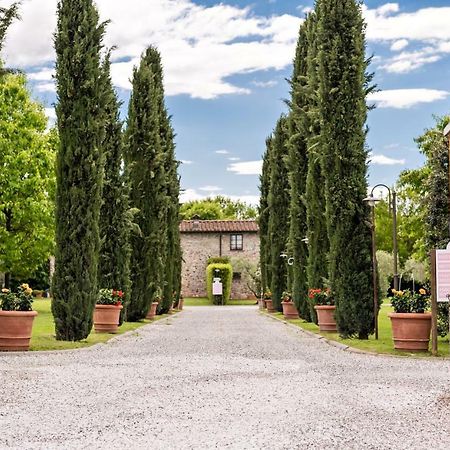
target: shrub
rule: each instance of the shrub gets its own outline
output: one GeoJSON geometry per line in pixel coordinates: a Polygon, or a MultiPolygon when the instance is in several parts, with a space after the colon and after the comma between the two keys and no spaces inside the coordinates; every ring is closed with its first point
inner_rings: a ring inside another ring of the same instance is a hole
{"type": "Polygon", "coordinates": [[[7,311],[31,311],[33,302],[32,291],[28,284],[22,284],[17,290],[17,292],[15,293],[6,288],[2,289],[0,296],[0,310],[7,311]]]}
{"type": "Polygon", "coordinates": [[[323,306],[325,305],[332,306],[335,304],[333,295],[332,295],[330,290],[328,289],[310,289],[308,295],[308,297],[312,304],[314,306],[318,305],[319,306],[323,306]]]}
{"type": "Polygon", "coordinates": [[[98,298],[96,303],[99,305],[114,305],[118,306],[121,305],[123,300],[124,294],[121,290],[107,289],[100,289],[98,298]]]}
{"type": "Polygon", "coordinates": [[[395,313],[423,313],[429,308],[430,300],[426,290],[420,288],[419,293],[413,293],[410,291],[397,291],[393,290],[394,297],[390,300],[395,313]]]}
{"type": "Polygon", "coordinates": [[[231,290],[233,271],[231,264],[216,263],[208,265],[206,270],[207,290],[208,298],[212,304],[222,304],[226,304],[230,298],[231,290]],[[213,283],[213,279],[216,277],[221,278],[223,285],[223,296],[214,296],[212,287],[213,283]]]}
{"type": "Polygon", "coordinates": [[[214,264],[230,264],[230,258],[226,256],[222,257],[210,257],[207,262],[207,265],[214,264]]]}

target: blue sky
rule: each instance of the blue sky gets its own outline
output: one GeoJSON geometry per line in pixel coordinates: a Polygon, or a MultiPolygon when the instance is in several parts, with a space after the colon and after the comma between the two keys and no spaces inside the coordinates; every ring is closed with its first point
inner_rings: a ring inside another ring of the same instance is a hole
{"type": "MultiPolygon", "coordinates": [[[[285,109],[283,99],[287,98],[289,89],[285,79],[290,76],[298,28],[305,13],[314,3],[308,0],[217,1],[213,0],[130,0],[126,2],[97,0],[102,19],[113,19],[108,29],[107,45],[118,45],[113,62],[113,78],[126,111],[132,69],[146,45],[155,44],[160,48],[166,73],[167,100],[177,135],[177,156],[183,162],[181,170],[184,199],[200,198],[212,194],[223,194],[255,202],[258,195],[258,173],[266,136],[270,134],[278,117],[285,109]]],[[[364,13],[367,23],[368,53],[375,55],[371,69],[376,73],[375,81],[381,91],[371,100],[379,106],[370,113],[368,143],[373,152],[369,182],[391,184],[402,170],[419,166],[423,161],[413,141],[426,128],[433,125],[433,115],[443,115],[450,111],[450,1],[403,1],[391,2],[373,0],[365,2],[364,13]]],[[[49,116],[54,117],[53,105],[55,98],[52,76],[54,57],[52,46],[52,33],[55,27],[56,0],[23,0],[22,21],[11,28],[4,56],[9,65],[21,68],[29,74],[30,85],[35,97],[44,102],[49,116]]],[[[0,0],[3,6],[11,0],[0,0]]]]}

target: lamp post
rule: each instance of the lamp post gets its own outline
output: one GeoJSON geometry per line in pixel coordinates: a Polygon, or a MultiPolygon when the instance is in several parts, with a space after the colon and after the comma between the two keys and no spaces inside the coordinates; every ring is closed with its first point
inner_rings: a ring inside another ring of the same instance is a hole
{"type": "Polygon", "coordinates": [[[364,201],[368,203],[371,208],[372,218],[372,224],[371,228],[372,236],[372,250],[373,272],[373,286],[374,308],[375,334],[375,339],[378,339],[378,291],[377,275],[378,275],[377,265],[376,248],[375,210],[376,203],[382,199],[380,198],[375,198],[373,194],[375,189],[378,187],[383,187],[387,189],[389,193],[389,213],[392,207],[393,220],[393,239],[394,273],[394,289],[399,290],[398,261],[397,230],[397,211],[396,192],[383,184],[374,185],[370,194],[364,201]]]}

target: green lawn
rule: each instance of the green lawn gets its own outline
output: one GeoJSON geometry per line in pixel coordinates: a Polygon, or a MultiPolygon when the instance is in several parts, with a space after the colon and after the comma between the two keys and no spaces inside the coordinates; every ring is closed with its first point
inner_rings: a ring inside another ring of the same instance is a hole
{"type": "MultiPolygon", "coordinates": [[[[382,305],[379,316],[379,338],[377,341],[372,335],[369,340],[347,339],[341,339],[337,333],[332,333],[322,332],[321,334],[328,339],[336,341],[352,347],[371,352],[408,356],[412,355],[423,356],[431,356],[431,352],[416,352],[412,353],[394,350],[393,345],[390,320],[388,316],[388,312],[392,312],[392,308],[387,305],[382,305]]],[[[290,320],[289,322],[306,330],[319,334],[319,330],[317,325],[303,322],[302,320],[290,320]]],[[[449,343],[448,338],[439,338],[438,347],[439,351],[438,356],[449,356],[449,343]]],[[[283,318],[283,313],[275,313],[274,316],[283,318]]]]}
{"type": "MultiPolygon", "coordinates": [[[[187,306],[212,306],[212,305],[207,298],[185,298],[184,301],[184,305],[187,306]]],[[[233,305],[256,305],[257,301],[258,300],[252,299],[254,300],[240,299],[232,299],[234,300],[230,300],[227,304],[228,306],[233,305]]]]}
{"type": "MultiPolygon", "coordinates": [[[[34,321],[33,332],[30,347],[30,351],[55,350],[62,350],[88,347],[98,343],[103,343],[116,336],[136,329],[153,321],[146,320],[136,323],[125,323],[119,328],[119,332],[115,334],[110,334],[104,333],[98,334],[93,331],[86,340],[75,342],[56,341],[54,333],[54,324],[53,317],[51,313],[50,299],[36,299],[33,304],[33,309],[37,311],[38,315],[34,321]]],[[[162,319],[170,315],[157,316],[156,320],[162,319]]]]}

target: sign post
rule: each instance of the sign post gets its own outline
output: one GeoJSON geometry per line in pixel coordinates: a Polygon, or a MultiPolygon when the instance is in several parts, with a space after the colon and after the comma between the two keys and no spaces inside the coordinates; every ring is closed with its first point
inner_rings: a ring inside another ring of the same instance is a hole
{"type": "Polygon", "coordinates": [[[431,252],[431,300],[432,322],[432,355],[436,357],[438,350],[437,327],[437,295],[436,272],[436,251],[434,248],[431,252]]]}
{"type": "Polygon", "coordinates": [[[222,304],[223,306],[223,283],[221,282],[221,278],[214,278],[212,288],[214,297],[215,296],[221,296],[222,304]]]}

